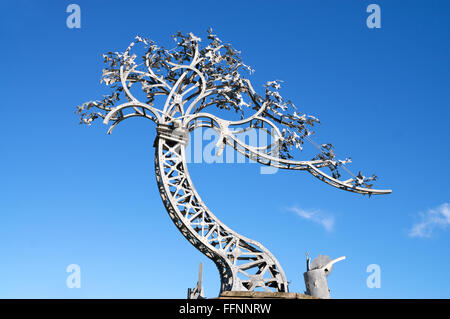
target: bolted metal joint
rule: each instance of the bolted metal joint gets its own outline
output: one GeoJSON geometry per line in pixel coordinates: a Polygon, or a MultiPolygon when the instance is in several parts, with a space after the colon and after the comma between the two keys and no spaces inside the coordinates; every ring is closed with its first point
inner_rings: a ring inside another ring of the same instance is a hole
{"type": "Polygon", "coordinates": [[[178,143],[182,143],[180,144],[185,145],[188,143],[189,137],[189,131],[183,127],[179,126],[179,123],[173,122],[170,124],[158,124],[156,128],[157,132],[157,137],[160,138],[178,143]]]}

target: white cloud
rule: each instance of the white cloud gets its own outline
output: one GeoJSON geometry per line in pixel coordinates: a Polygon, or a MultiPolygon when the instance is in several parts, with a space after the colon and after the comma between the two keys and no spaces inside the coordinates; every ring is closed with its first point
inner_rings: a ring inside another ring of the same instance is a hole
{"type": "Polygon", "coordinates": [[[288,209],[290,211],[294,213],[300,217],[304,219],[309,220],[322,226],[327,231],[332,231],[334,227],[334,217],[332,216],[323,214],[322,212],[317,210],[313,211],[308,211],[301,209],[297,207],[293,207],[288,209]]]}
{"type": "Polygon", "coordinates": [[[444,203],[436,208],[430,209],[425,213],[420,213],[421,221],[413,225],[409,232],[409,236],[414,237],[420,237],[422,238],[431,237],[434,231],[439,228],[442,229],[446,229],[450,224],[450,207],[449,203],[444,203]]]}

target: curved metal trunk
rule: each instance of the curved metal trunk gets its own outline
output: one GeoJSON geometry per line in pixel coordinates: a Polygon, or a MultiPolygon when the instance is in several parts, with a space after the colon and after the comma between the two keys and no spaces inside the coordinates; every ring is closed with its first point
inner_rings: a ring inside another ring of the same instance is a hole
{"type": "Polygon", "coordinates": [[[201,199],[194,187],[188,172],[185,157],[185,147],[184,143],[158,136],[155,142],[155,169],[157,182],[163,202],[171,219],[186,239],[200,251],[215,263],[219,271],[221,279],[221,291],[251,291],[257,290],[288,292],[288,284],[281,266],[273,255],[258,242],[248,239],[230,229],[224,224],[209,210],[201,199]]]}

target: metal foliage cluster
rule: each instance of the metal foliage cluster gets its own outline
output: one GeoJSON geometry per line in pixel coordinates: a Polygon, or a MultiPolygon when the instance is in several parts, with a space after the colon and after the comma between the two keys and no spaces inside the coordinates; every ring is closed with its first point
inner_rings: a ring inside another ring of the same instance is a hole
{"type": "MultiPolygon", "coordinates": [[[[261,128],[265,125],[271,126],[275,143],[263,150],[257,148],[258,152],[285,160],[293,159],[292,149],[302,149],[305,140],[310,141],[319,149],[318,154],[310,161],[324,163],[319,167],[328,167],[331,171],[331,178],[337,181],[341,174],[341,168],[345,169],[344,165],[351,162],[350,157],[342,160],[336,158],[332,144],[315,144],[310,137],[313,133],[312,128],[320,122],[316,117],[299,112],[294,104],[280,94],[281,81],[268,81],[264,86],[264,94],[258,94],[248,79],[242,76],[241,71],[251,74],[253,70],[241,60],[240,53],[229,44],[223,42],[209,29],[207,33],[207,42],[205,46],[200,47],[201,39],[192,34],[177,33],[172,36],[177,45],[171,49],[167,49],[146,38],[137,36],[124,52],[109,52],[103,56],[105,64],[101,81],[113,90],[101,100],[87,102],[77,107],[77,112],[80,116],[81,123],[90,125],[97,118],[113,122],[109,132],[124,119],[136,116],[146,117],[158,123],[170,123],[175,120],[182,121],[185,125],[207,111],[204,110],[209,107],[233,111],[240,115],[241,121],[234,122],[241,124],[250,121],[252,128],[261,128]],[[133,85],[137,85],[145,93],[145,100],[141,101],[135,97],[133,85]],[[115,109],[116,105],[125,99],[129,104],[131,112],[125,113],[125,108],[115,109]],[[158,105],[157,96],[166,96],[165,106],[158,105]],[[137,45],[141,45],[141,56],[133,51],[137,45]],[[249,112],[254,114],[248,117],[249,112]]],[[[340,188],[348,189],[361,187],[371,188],[376,176],[364,177],[361,172],[357,176],[346,170],[354,176],[348,180],[338,183],[340,188]]],[[[324,181],[329,180],[328,176],[317,172],[311,173],[324,181]]],[[[227,127],[220,126],[221,136],[230,132],[227,127]]],[[[223,124],[227,122],[217,120],[223,124]]]]}

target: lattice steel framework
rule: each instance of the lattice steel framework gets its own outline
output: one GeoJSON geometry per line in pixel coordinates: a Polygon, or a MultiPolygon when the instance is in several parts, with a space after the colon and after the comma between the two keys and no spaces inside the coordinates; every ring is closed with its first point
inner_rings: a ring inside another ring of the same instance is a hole
{"type": "Polygon", "coordinates": [[[275,81],[266,83],[265,97],[258,96],[248,80],[239,75],[238,69],[249,68],[240,61],[238,52],[229,45],[222,43],[210,30],[208,34],[209,44],[204,49],[199,47],[200,39],[191,34],[185,35],[179,33],[174,36],[178,46],[170,50],[159,47],[150,40],[138,37],[123,53],[107,53],[104,60],[109,66],[104,69],[102,81],[113,88],[113,93],[102,100],[87,102],[77,108],[83,123],[88,124],[101,117],[106,125],[112,121],[108,134],[123,120],[132,117],[144,117],[156,122],[157,135],[155,141],[155,165],[156,179],[162,200],[172,221],[187,240],[216,264],[221,278],[221,291],[252,291],[256,289],[287,292],[288,284],[283,269],[277,260],[264,246],[233,231],[216,217],[207,207],[198,194],[192,182],[187,167],[185,149],[190,132],[201,127],[213,128],[220,136],[218,146],[220,154],[226,144],[252,160],[262,164],[282,169],[307,171],[320,180],[337,188],[361,194],[386,194],[392,191],[372,189],[368,183],[376,177],[365,178],[361,173],[346,181],[341,181],[339,171],[349,160],[336,160],[330,144],[324,144],[319,147],[321,151],[314,159],[307,161],[297,161],[289,159],[291,146],[301,147],[304,140],[308,140],[311,133],[308,128],[318,121],[315,117],[294,113],[292,103],[283,99],[278,93],[279,82],[275,81]],[[238,134],[251,129],[265,130],[273,139],[273,143],[263,146],[248,145],[238,138],[238,134]],[[235,121],[226,120],[203,110],[210,105],[241,113],[241,120],[235,121]],[[142,44],[145,49],[141,63],[136,63],[137,55],[129,53],[136,44],[142,44]],[[145,102],[139,101],[132,92],[132,86],[138,82],[145,93],[145,102]],[[159,96],[165,96],[161,110],[153,106],[159,96]],[[114,106],[123,96],[126,100],[121,105],[114,106]],[[245,117],[244,110],[254,111],[252,115],[245,117]],[[324,173],[323,168],[330,168],[331,174],[324,173]]]}

